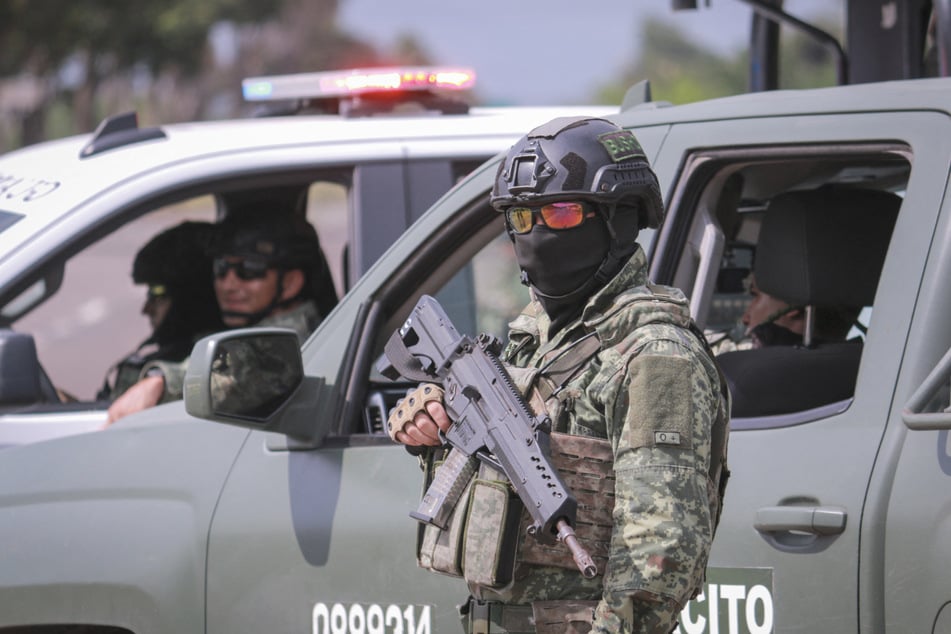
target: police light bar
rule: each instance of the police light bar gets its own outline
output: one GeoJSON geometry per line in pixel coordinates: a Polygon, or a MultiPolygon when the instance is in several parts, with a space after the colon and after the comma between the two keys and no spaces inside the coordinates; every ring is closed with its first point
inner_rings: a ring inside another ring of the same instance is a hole
{"type": "Polygon", "coordinates": [[[242,87],[245,101],[268,101],[302,99],[338,99],[370,93],[425,91],[434,89],[463,90],[471,88],[475,82],[475,73],[472,69],[441,67],[413,67],[409,68],[392,67],[320,72],[248,78],[243,80],[242,87]]]}

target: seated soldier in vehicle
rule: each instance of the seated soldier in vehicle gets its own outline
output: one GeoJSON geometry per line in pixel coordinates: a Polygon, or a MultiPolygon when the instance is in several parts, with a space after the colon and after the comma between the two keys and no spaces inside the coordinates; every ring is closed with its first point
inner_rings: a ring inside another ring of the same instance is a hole
{"type": "MultiPolygon", "coordinates": [[[[740,319],[738,327],[726,332],[705,332],[715,354],[779,345],[803,345],[806,320],[806,307],[790,303],[766,292],[757,286],[754,273],[750,273],[744,281],[750,300],[740,319]]],[[[861,308],[853,307],[822,306],[815,308],[815,342],[844,341],[853,326],[863,330],[857,319],[861,308]]]]}
{"type": "MultiPolygon", "coordinates": [[[[315,229],[301,216],[279,210],[270,214],[234,213],[218,224],[212,251],[215,294],[224,324],[229,328],[252,327],[282,327],[296,331],[302,343],[338,301],[315,229]]],[[[179,363],[151,362],[143,369],[144,377],[109,409],[107,425],[122,417],[161,403],[181,399],[187,360],[179,363]]]]}
{"type": "Polygon", "coordinates": [[[758,317],[751,314],[748,321],[761,344],[756,348],[723,353],[717,357],[733,395],[733,418],[752,418],[798,413],[844,402],[853,397],[863,349],[863,338],[845,340],[851,327],[864,331],[856,319],[863,306],[872,306],[901,198],[891,192],[838,185],[826,185],[815,189],[784,192],[772,200],[759,231],[754,269],[757,291],[770,293],[775,301],[767,303],[765,296],[754,300],[755,308],[763,308],[758,317]]]}
{"type": "MultiPolygon", "coordinates": [[[[742,317],[742,322],[746,327],[746,334],[752,348],[756,348],[777,345],[802,345],[806,321],[805,307],[789,303],[758,288],[755,281],[755,274],[751,274],[748,281],[751,300],[742,317]]],[[[846,338],[851,327],[856,324],[861,307],[818,306],[816,310],[815,338],[817,342],[826,341],[840,341],[846,338]]]]}
{"type": "Polygon", "coordinates": [[[132,277],[135,284],[147,285],[147,298],[141,312],[149,318],[152,333],[134,351],[111,368],[104,384],[97,396],[98,400],[114,400],[140,379],[144,365],[154,361],[179,362],[188,357],[194,344],[198,339],[223,327],[211,280],[211,260],[209,249],[214,225],[201,222],[185,222],[155,235],[137,254],[133,263],[132,277]]]}

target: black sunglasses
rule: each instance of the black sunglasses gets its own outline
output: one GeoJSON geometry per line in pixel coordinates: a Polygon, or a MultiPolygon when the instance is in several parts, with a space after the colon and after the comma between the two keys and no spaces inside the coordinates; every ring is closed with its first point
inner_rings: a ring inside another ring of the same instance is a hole
{"type": "Polygon", "coordinates": [[[239,279],[246,280],[250,280],[264,278],[269,267],[266,260],[258,258],[243,258],[233,261],[229,261],[222,257],[213,259],[213,272],[215,277],[220,279],[226,277],[229,270],[233,270],[239,279]]]}

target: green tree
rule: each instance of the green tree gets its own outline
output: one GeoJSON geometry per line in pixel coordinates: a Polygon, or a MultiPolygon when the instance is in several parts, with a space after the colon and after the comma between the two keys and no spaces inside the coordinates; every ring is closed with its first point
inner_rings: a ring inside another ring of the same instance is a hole
{"type": "Polygon", "coordinates": [[[744,92],[746,85],[746,55],[739,55],[733,59],[726,59],[705,48],[699,46],[669,21],[656,18],[650,18],[641,23],[640,51],[636,54],[636,62],[621,72],[621,80],[603,88],[599,96],[604,103],[620,103],[628,86],[645,79],[650,80],[653,98],[674,103],[686,103],[719,96],[744,92]]]}
{"type": "Polygon", "coordinates": [[[247,76],[311,71],[360,66],[426,62],[427,54],[410,38],[404,38],[393,52],[381,54],[376,48],[343,32],[336,25],[338,0],[148,0],[131,5],[117,0],[44,0],[40,11],[35,0],[1,0],[0,5],[0,41],[4,41],[4,54],[0,59],[0,124],[15,119],[16,132],[0,126],[0,148],[31,143],[53,136],[90,131],[104,115],[136,109],[144,122],[164,122],[233,116],[241,111],[240,80],[247,76]],[[228,55],[216,55],[223,47],[228,55]]]}
{"type": "Polygon", "coordinates": [[[44,139],[44,125],[48,108],[58,99],[65,99],[74,115],[74,126],[79,129],[89,129],[96,120],[93,98],[105,79],[147,73],[153,76],[170,73],[193,78],[204,66],[209,29],[220,21],[255,22],[277,15],[284,0],[151,0],[130,5],[116,0],[45,0],[41,7],[29,0],[4,0],[0,5],[0,41],[4,42],[4,55],[0,64],[0,77],[27,76],[42,86],[42,96],[27,111],[19,113],[23,120],[22,143],[44,139]]]}
{"type": "MultiPolygon", "coordinates": [[[[650,17],[641,24],[641,47],[634,63],[621,71],[621,80],[605,87],[598,93],[602,103],[620,103],[628,86],[645,79],[650,79],[653,99],[679,104],[746,92],[748,88],[749,68],[749,53],[744,50],[731,55],[722,55],[700,46],[677,27],[675,22],[650,17]]],[[[829,52],[807,36],[783,27],[780,38],[780,88],[799,88],[829,86],[835,84],[835,69],[829,52]]]]}

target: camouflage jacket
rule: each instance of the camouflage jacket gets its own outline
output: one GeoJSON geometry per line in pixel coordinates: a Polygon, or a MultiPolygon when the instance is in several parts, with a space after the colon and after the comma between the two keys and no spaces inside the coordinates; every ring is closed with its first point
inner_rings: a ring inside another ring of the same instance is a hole
{"type": "MultiPolygon", "coordinates": [[[[183,357],[187,357],[187,352],[183,349],[178,349],[179,354],[151,355],[143,356],[137,352],[130,355],[120,361],[110,369],[103,386],[97,396],[98,400],[115,400],[142,378],[142,371],[146,364],[163,362],[170,363],[180,362],[183,357]],[[110,377],[115,378],[110,385],[110,377]]],[[[197,337],[191,342],[192,346],[201,337],[197,337]]]]}
{"type": "MultiPolygon", "coordinates": [[[[253,326],[258,327],[276,327],[292,329],[297,332],[299,338],[302,344],[320,322],[321,318],[315,304],[310,300],[282,313],[266,317],[253,326]]],[[[184,379],[188,363],[187,358],[180,362],[157,361],[146,364],[141,371],[139,378],[144,378],[151,369],[156,368],[161,370],[165,379],[165,391],[159,403],[163,403],[182,399],[184,379]]]]}
{"type": "Polygon", "coordinates": [[[717,368],[704,343],[692,331],[687,299],[679,290],[648,284],[646,256],[639,248],[622,271],[587,302],[580,317],[548,339],[549,320],[538,302],[532,302],[510,325],[509,342],[502,356],[508,365],[520,368],[542,368],[586,333],[597,332],[602,347],[558,393],[554,421],[555,431],[608,440],[614,455],[615,497],[611,543],[605,575],[586,582],[576,571],[536,566],[497,597],[504,602],[520,604],[557,599],[598,599],[593,632],[670,631],[682,607],[702,584],[719,506],[717,483],[710,478],[711,429],[718,418],[725,423],[729,410],[729,394],[722,394],[717,368]]]}

